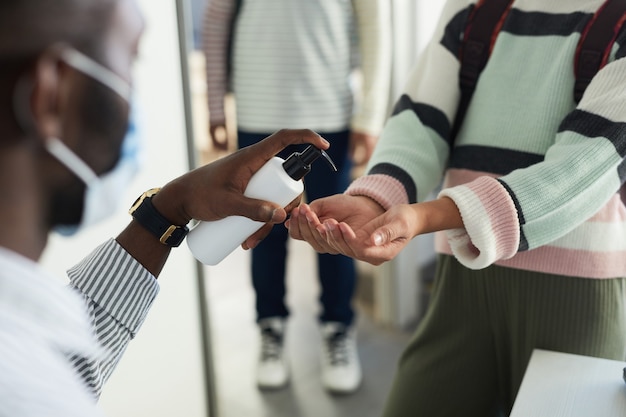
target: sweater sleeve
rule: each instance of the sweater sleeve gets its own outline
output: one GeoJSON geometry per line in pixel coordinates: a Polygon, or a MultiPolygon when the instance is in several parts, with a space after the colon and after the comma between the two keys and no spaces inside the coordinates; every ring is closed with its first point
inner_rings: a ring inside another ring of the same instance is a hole
{"type": "Polygon", "coordinates": [[[445,5],[434,35],[409,78],[404,90],[384,128],[374,153],[366,169],[367,175],[356,180],[347,190],[348,194],[367,195],[386,207],[400,203],[411,203],[424,200],[440,182],[450,151],[450,127],[458,105],[460,93],[457,81],[459,68],[458,49],[471,2],[465,0],[450,0],[445,5]]]}
{"type": "Polygon", "coordinates": [[[233,21],[235,10],[235,0],[210,0],[206,7],[203,22],[203,47],[206,63],[206,74],[207,94],[210,123],[225,121],[224,98],[227,92],[230,77],[228,70],[229,48],[233,21]]]}
{"type": "Polygon", "coordinates": [[[155,278],[113,239],[100,246],[78,264],[69,270],[70,286],[77,290],[85,299],[92,324],[99,343],[104,350],[104,354],[101,359],[97,360],[80,357],[74,357],[72,361],[77,372],[97,398],[100,394],[104,384],[116,366],[130,341],[136,334],[143,322],[158,292],[158,284],[155,278]]]}
{"type": "Polygon", "coordinates": [[[361,61],[361,69],[363,78],[361,95],[362,99],[352,121],[352,129],[378,136],[382,128],[387,112],[391,72],[391,8],[389,0],[353,0],[353,6],[355,11],[361,61]]]}
{"type": "MultiPolygon", "coordinates": [[[[500,259],[507,258],[519,251],[530,250],[555,241],[582,224],[600,210],[620,189],[625,180],[624,161],[626,150],[626,58],[620,58],[607,65],[593,79],[576,109],[567,115],[560,124],[554,143],[548,150],[543,161],[496,179],[481,177],[467,184],[442,191],[441,195],[451,197],[458,206],[464,221],[465,231],[450,231],[449,236],[453,250],[462,262],[473,268],[482,268],[500,259]],[[474,249],[468,250],[468,245],[463,243],[463,234],[474,249]],[[498,213],[498,216],[489,216],[484,213],[498,213]],[[515,228],[519,237],[515,243],[515,228]]],[[[597,227],[590,223],[587,227],[597,227]]]]}

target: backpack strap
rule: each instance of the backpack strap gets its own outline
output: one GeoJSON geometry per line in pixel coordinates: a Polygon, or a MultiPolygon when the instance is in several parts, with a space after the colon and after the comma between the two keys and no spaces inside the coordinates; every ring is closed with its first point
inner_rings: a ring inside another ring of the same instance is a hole
{"type": "Polygon", "coordinates": [[[498,34],[513,2],[512,0],[480,0],[474,7],[470,13],[459,53],[460,65],[459,82],[461,93],[460,101],[451,133],[451,141],[457,135],[468,108],[479,77],[487,62],[498,34]]]}
{"type": "Polygon", "coordinates": [[[606,0],[602,6],[598,9],[583,31],[577,47],[574,66],[576,81],[575,80],[574,97],[577,104],[580,100],[585,90],[592,79],[599,70],[607,64],[612,47],[619,32],[626,19],[626,0],[606,0]]]}

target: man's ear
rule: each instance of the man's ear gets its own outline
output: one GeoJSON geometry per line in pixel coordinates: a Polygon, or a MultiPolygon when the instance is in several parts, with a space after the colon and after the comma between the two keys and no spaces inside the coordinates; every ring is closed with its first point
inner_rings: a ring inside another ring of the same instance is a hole
{"type": "Polygon", "coordinates": [[[62,118],[64,102],[67,95],[67,67],[62,61],[60,57],[60,48],[54,47],[45,51],[37,60],[34,67],[32,77],[33,85],[29,105],[33,120],[32,121],[34,130],[41,139],[45,139],[51,137],[61,137],[63,123],[62,118]]]}

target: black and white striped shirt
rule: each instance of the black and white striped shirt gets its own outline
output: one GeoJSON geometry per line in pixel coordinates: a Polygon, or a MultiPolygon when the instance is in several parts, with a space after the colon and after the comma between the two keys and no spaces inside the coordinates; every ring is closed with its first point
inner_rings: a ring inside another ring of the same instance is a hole
{"type": "Polygon", "coordinates": [[[235,14],[236,0],[211,0],[207,6],[204,24],[204,50],[206,57],[207,85],[210,122],[225,121],[224,98],[228,84],[232,85],[237,100],[237,128],[250,132],[272,132],[281,128],[309,128],[322,132],[334,132],[350,127],[356,131],[378,135],[385,120],[389,87],[391,58],[391,12],[389,0],[244,0],[234,26],[229,25],[235,14]],[[350,76],[355,62],[354,55],[358,55],[363,80],[356,92],[350,76]],[[232,40],[232,74],[227,71],[229,44],[232,40]],[[354,92],[361,103],[353,107],[354,92]]]}

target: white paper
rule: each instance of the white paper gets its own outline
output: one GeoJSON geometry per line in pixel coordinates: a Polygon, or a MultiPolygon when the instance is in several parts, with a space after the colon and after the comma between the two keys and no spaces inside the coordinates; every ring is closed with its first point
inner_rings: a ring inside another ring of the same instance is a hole
{"type": "Polygon", "coordinates": [[[623,369],[626,363],[604,359],[542,350],[534,350],[510,417],[615,417],[626,416],[626,384],[623,379],[623,369]]]}

